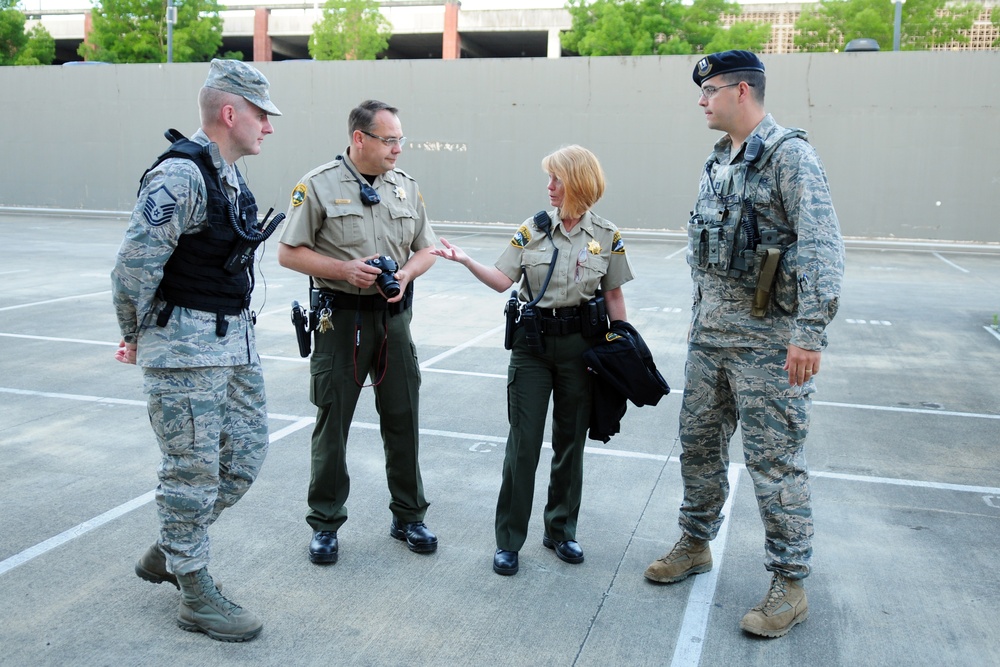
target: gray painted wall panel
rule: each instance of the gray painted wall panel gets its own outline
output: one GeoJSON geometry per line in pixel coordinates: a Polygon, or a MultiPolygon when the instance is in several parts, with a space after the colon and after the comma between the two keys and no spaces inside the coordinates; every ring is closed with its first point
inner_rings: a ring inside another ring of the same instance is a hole
{"type": "MultiPolygon", "coordinates": [[[[331,159],[347,145],[346,113],[361,100],[372,96],[398,106],[404,132],[411,141],[398,164],[419,180],[432,220],[516,224],[548,204],[539,160],[548,152],[569,142],[585,145],[600,157],[608,175],[608,191],[595,210],[625,228],[681,231],[693,202],[699,171],[718,133],[706,129],[691,76],[695,56],[627,58],[490,59],[353,62],[278,62],[257,64],[272,82],[272,99],[284,111],[259,155],[240,163],[260,203],[284,211],[291,189],[303,173],[331,159]]],[[[1000,52],[804,54],[768,56],[767,106],[781,124],[807,129],[827,168],[844,233],[849,236],[1000,242],[1000,228],[987,205],[1000,186],[1000,52]]],[[[131,210],[139,175],[167,144],[161,133],[170,126],[191,134],[198,126],[196,95],[208,69],[204,64],[1,68],[0,142],[4,155],[0,206],[111,210],[131,210]]]]}

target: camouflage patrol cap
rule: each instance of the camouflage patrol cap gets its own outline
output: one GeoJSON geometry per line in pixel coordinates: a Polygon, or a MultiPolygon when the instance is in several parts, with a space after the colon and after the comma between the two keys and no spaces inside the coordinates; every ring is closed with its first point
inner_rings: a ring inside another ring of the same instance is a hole
{"type": "Polygon", "coordinates": [[[752,52],[741,50],[731,50],[722,52],[711,54],[699,60],[692,75],[695,84],[701,86],[703,81],[718,75],[731,72],[750,70],[764,72],[764,66],[760,59],[752,52]]]}
{"type": "Polygon", "coordinates": [[[263,74],[252,66],[241,61],[233,60],[213,59],[204,87],[212,88],[240,96],[257,106],[268,114],[278,116],[283,115],[271,101],[268,94],[269,82],[263,74]]]}

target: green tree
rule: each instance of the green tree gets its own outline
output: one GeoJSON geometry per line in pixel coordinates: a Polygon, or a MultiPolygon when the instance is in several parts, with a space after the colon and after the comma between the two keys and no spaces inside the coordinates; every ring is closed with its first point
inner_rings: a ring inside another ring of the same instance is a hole
{"type": "Polygon", "coordinates": [[[26,33],[24,29],[26,22],[25,15],[17,8],[18,0],[0,0],[0,65],[30,65],[51,64],[55,57],[55,43],[48,31],[38,22],[26,33]]]}
{"type": "Polygon", "coordinates": [[[17,55],[16,65],[49,65],[55,60],[55,41],[51,35],[40,23],[36,23],[27,33],[27,43],[17,55]]]}
{"type": "Polygon", "coordinates": [[[688,6],[681,0],[569,0],[567,8],[572,18],[572,29],[562,35],[562,47],[584,56],[629,55],[681,55],[737,48],[760,51],[770,38],[770,24],[739,23],[728,30],[719,24],[722,14],[741,14],[740,4],[724,0],[695,0],[688,6]]]}
{"type": "Polygon", "coordinates": [[[373,0],[328,0],[324,6],[322,20],[314,24],[308,44],[309,53],[315,60],[372,60],[386,50],[392,27],[390,22],[380,13],[377,2],[373,0]]]}
{"type": "MultiPolygon", "coordinates": [[[[882,49],[891,49],[894,41],[894,27],[895,5],[887,0],[821,0],[816,5],[804,6],[795,27],[799,33],[795,38],[795,44],[804,51],[831,51],[840,49],[850,40],[863,37],[876,39],[882,49]]],[[[981,5],[971,3],[946,5],[947,0],[906,0],[902,7],[900,43],[900,50],[928,50],[933,46],[952,42],[967,43],[969,38],[961,31],[968,31],[981,10],[981,5]]]]}
{"type": "MultiPolygon", "coordinates": [[[[85,59],[119,63],[144,63],[167,62],[167,45],[166,0],[101,0],[92,11],[93,26],[88,41],[81,44],[78,50],[79,55],[85,59]]],[[[222,44],[222,20],[219,14],[220,7],[217,0],[175,0],[174,5],[177,9],[177,21],[173,29],[173,62],[205,62],[216,56],[222,44]]]]}
{"type": "Polygon", "coordinates": [[[24,31],[25,17],[21,11],[15,8],[13,0],[0,0],[0,65],[12,65],[16,63],[17,55],[25,46],[28,38],[24,31]]]}

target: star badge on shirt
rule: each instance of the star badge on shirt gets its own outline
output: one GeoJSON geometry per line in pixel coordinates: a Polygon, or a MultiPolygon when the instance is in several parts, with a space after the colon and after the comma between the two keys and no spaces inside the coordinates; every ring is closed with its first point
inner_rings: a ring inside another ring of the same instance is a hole
{"type": "Polygon", "coordinates": [[[595,240],[591,240],[588,244],[587,249],[589,253],[595,255],[599,255],[601,251],[601,247],[599,243],[595,240]]]}
{"type": "Polygon", "coordinates": [[[401,186],[396,186],[394,190],[395,196],[400,200],[406,200],[406,194],[401,186]]]}

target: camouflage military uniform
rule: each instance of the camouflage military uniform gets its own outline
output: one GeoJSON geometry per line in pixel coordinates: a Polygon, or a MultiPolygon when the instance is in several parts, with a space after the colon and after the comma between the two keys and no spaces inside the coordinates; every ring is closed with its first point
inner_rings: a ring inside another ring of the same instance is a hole
{"type": "MultiPolygon", "coordinates": [[[[560,335],[545,333],[545,353],[537,354],[528,351],[523,327],[515,333],[508,372],[507,398],[510,430],[506,444],[502,484],[497,504],[495,528],[498,549],[518,552],[526,540],[533,499],[535,475],[540,456],[549,401],[553,401],[552,461],[547,503],[543,515],[546,536],[556,542],[575,540],[582,493],[584,448],[591,408],[591,380],[581,356],[594,342],[577,332],[560,335]]],[[[610,291],[634,278],[620,233],[612,223],[588,211],[568,233],[556,213],[550,213],[552,241],[529,220],[523,223],[495,265],[510,279],[521,284],[520,301],[526,302],[539,294],[551,262],[553,245],[559,249],[556,269],[538,305],[542,311],[576,306],[591,300],[598,289],[610,291]]]]}
{"type": "MultiPolygon", "coordinates": [[[[263,378],[250,313],[225,317],[229,327],[225,336],[217,335],[217,316],[213,313],[176,306],[163,326],[158,326],[157,317],[166,304],[157,292],[166,266],[182,235],[200,232],[206,226],[206,187],[198,167],[190,160],[173,158],[163,161],[146,175],[112,274],[113,300],[124,341],[137,344],[137,365],[142,366],[150,420],[162,452],[156,497],[161,525],[160,545],[174,574],[192,573],[208,565],[209,538],[206,531],[223,509],[237,502],[256,478],[268,449],[268,429],[263,378]]],[[[239,187],[235,165],[226,165],[221,172],[227,195],[234,199],[239,187]]],[[[191,139],[205,146],[210,141],[201,129],[191,139]]]]}
{"type": "Polygon", "coordinates": [[[731,159],[729,135],[718,142],[702,176],[695,213],[689,226],[688,258],[694,282],[693,316],[686,367],[686,383],[680,417],[681,461],[685,492],[679,520],[683,532],[702,540],[714,539],[722,521],[721,509],[727,496],[728,443],[738,423],[742,429],[745,464],[753,480],[765,532],[766,568],[796,580],[808,576],[813,531],[808,473],[804,453],[814,381],[809,378],[803,386],[791,386],[783,368],[788,344],[819,352],[827,346],[825,328],[837,312],[843,269],[843,244],[824,169],[802,131],[785,131],[768,113],[753,132],[764,140],[762,160],[748,169],[743,159],[746,146],[731,159]],[[768,241],[783,248],[773,292],[764,317],[751,317],[751,306],[762,259],[760,253],[741,255],[747,231],[740,225],[751,205],[760,231],[774,232],[768,241]],[[722,225],[720,250],[710,262],[705,241],[708,227],[722,225]]]}

